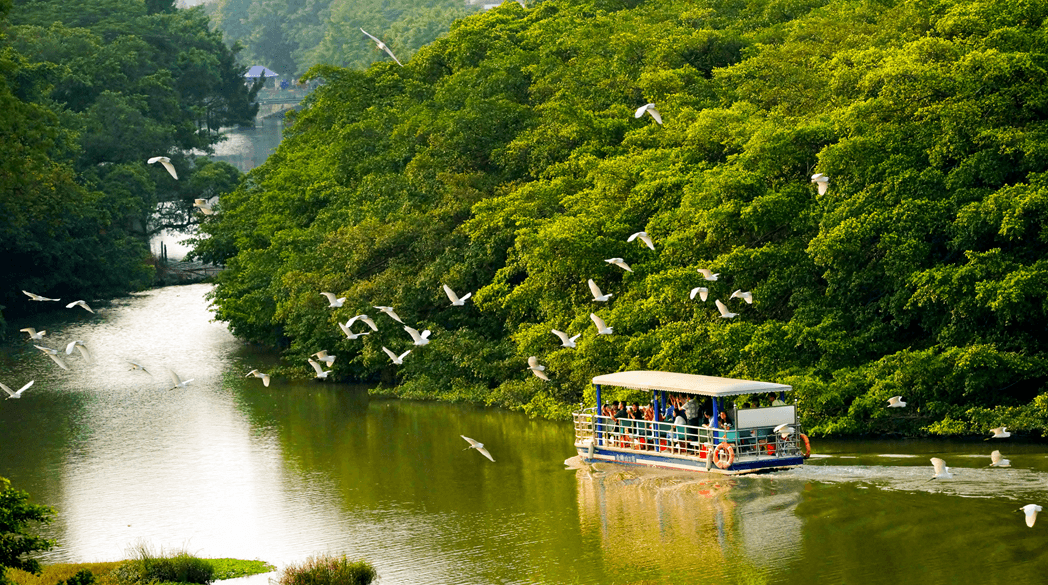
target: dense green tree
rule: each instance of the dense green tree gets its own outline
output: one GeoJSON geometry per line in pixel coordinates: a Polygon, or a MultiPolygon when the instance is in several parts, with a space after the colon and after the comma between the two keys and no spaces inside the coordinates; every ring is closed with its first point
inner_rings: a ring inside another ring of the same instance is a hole
{"type": "Polygon", "coordinates": [[[6,568],[15,568],[34,573],[40,573],[40,563],[29,556],[36,552],[48,551],[56,545],[55,541],[37,536],[32,529],[34,524],[51,522],[55,511],[49,507],[31,503],[27,492],[13,488],[8,479],[0,477],[0,577],[6,568]]]}

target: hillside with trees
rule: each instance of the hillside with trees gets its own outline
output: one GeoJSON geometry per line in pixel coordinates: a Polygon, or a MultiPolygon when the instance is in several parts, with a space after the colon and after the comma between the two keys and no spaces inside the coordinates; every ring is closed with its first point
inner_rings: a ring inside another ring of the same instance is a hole
{"type": "Polygon", "coordinates": [[[52,298],[97,298],[125,293],[151,284],[148,239],[162,228],[185,228],[198,222],[192,207],[194,198],[209,198],[232,189],[240,179],[237,169],[190,153],[208,153],[220,138],[219,128],[253,121],[257,106],[252,103],[255,89],[244,84],[243,71],[220,34],[211,31],[203,9],[175,10],[172,0],[109,0],[87,4],[65,0],[24,1],[0,3],[0,134],[4,148],[0,150],[0,276],[8,284],[0,294],[0,302],[8,316],[42,309],[19,292],[23,289],[52,298]],[[148,157],[168,155],[180,176],[176,182],[160,165],[147,165],[148,157]]]}
{"type": "Polygon", "coordinates": [[[333,377],[380,383],[403,396],[469,400],[558,417],[591,394],[591,376],[616,370],[657,369],[789,383],[796,388],[803,421],[814,434],[976,434],[1003,423],[1022,432],[1043,433],[1048,423],[1048,254],[1048,4],[991,0],[810,0],[694,1],[548,0],[522,8],[514,2],[455,22],[448,35],[420,49],[401,67],[383,60],[364,71],[323,66],[310,74],[327,82],[309,98],[277,152],[230,195],[198,250],[202,257],[229,265],[213,295],[221,317],[240,338],[280,348],[303,376],[307,355],[323,348],[339,355],[333,377]],[[393,306],[407,325],[433,331],[430,345],[414,347],[400,325],[377,313],[375,305],[393,306]],[[379,320],[379,331],[351,341],[336,326],[360,312],[379,320]],[[532,354],[548,366],[549,384],[524,369],[532,354]],[[475,295],[462,307],[451,306],[440,285],[475,295]],[[575,349],[562,347],[551,328],[582,335],[575,349]],[[606,304],[593,302],[587,279],[614,295],[606,304]],[[663,124],[634,111],[649,101],[661,112],[663,124]],[[342,309],[329,308],[321,290],[348,297],[342,309]],[[642,229],[653,237],[655,250],[626,238],[642,229]],[[601,316],[615,334],[597,335],[589,313],[601,316]],[[381,350],[414,351],[395,367],[381,350]],[[909,408],[886,410],[886,399],[901,393],[909,408]],[[825,195],[809,179],[817,172],[830,177],[825,195]],[[739,289],[753,292],[753,305],[728,297],[739,289]],[[688,296],[698,286],[709,287],[708,302],[688,296]],[[721,319],[715,298],[740,315],[721,319]],[[716,282],[703,280],[699,267],[721,274],[716,282]],[[604,261],[624,257],[632,273],[604,261]]]}

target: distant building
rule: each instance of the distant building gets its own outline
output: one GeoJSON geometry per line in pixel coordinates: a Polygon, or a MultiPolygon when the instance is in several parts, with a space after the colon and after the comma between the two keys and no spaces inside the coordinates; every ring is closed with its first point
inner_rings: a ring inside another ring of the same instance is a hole
{"type": "Polygon", "coordinates": [[[260,78],[266,79],[265,87],[274,87],[276,84],[275,78],[279,78],[279,74],[261,65],[257,65],[249,68],[249,69],[244,75],[245,78],[249,83],[253,83],[260,78]],[[273,83],[268,82],[270,79],[274,79],[273,83]]]}

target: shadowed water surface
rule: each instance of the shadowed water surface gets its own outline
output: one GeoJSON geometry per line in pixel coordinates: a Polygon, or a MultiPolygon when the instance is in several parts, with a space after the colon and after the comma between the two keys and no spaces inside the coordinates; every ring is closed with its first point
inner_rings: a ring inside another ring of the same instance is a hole
{"type": "Polygon", "coordinates": [[[517,413],[459,405],[370,399],[363,389],[322,382],[274,380],[269,389],[244,373],[273,366],[274,357],[237,341],[207,311],[206,284],[160,289],[97,307],[98,315],[64,309],[27,325],[48,330],[47,344],[56,347],[81,338],[95,355],[93,363],[69,355],[71,371],[62,371],[30,344],[16,340],[0,347],[0,380],[11,386],[37,380],[21,400],[0,401],[0,474],[59,512],[48,533],[61,542],[45,561],[116,560],[137,542],[188,549],[204,556],[258,558],[282,565],[321,552],[345,553],[374,563],[384,583],[962,583],[974,578],[1001,583],[1042,583],[1048,571],[1048,515],[1030,530],[1017,510],[1024,503],[1048,504],[1048,457],[1043,446],[1006,442],[815,442],[816,456],[802,469],[753,477],[731,478],[572,462],[570,424],[529,419],[517,413]],[[958,473],[952,480],[931,480],[930,456],[942,456],[958,473]],[[460,434],[484,441],[497,463],[468,450],[460,434]],[[987,468],[991,449],[999,447],[1012,462],[1012,469],[987,468]],[[193,380],[187,389],[172,390],[165,367],[193,380]],[[126,360],[141,361],[154,375],[130,370],[126,360]]]}

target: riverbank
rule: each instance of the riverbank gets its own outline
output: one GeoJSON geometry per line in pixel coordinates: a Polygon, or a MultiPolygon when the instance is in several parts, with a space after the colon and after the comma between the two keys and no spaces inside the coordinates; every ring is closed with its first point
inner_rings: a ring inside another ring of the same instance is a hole
{"type": "MultiPolygon", "coordinates": [[[[14,585],[57,585],[65,582],[82,571],[90,571],[94,577],[94,584],[99,585],[118,585],[123,582],[117,577],[118,568],[138,560],[123,560],[121,561],[86,563],[62,563],[44,566],[39,576],[17,569],[7,569],[6,576],[14,585]]],[[[276,570],[275,566],[260,560],[247,560],[227,558],[218,558],[214,559],[198,559],[207,562],[213,567],[213,581],[230,579],[271,572],[276,570]]]]}

